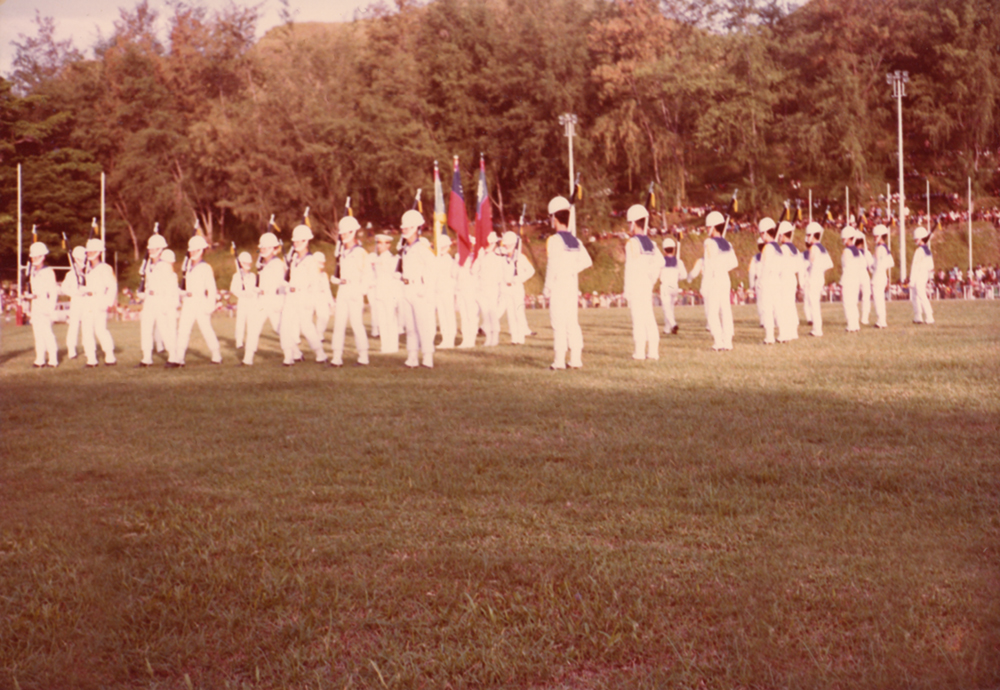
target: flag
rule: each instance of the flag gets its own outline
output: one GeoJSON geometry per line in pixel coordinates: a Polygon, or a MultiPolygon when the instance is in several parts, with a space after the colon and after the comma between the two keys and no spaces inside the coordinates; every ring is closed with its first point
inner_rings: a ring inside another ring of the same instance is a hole
{"type": "Polygon", "coordinates": [[[272,213],[268,224],[269,228],[273,228],[276,234],[280,234],[282,229],[278,226],[275,221],[275,215],[272,213]]]}
{"type": "Polygon", "coordinates": [[[415,197],[412,207],[412,210],[416,210],[423,215],[422,196],[422,188],[418,188],[415,197]]]}
{"type": "Polygon", "coordinates": [[[345,206],[344,217],[353,217],[353,210],[351,206],[351,197],[347,195],[345,206]]]}
{"type": "Polygon", "coordinates": [[[312,226],[309,214],[310,212],[310,207],[307,206],[304,212],[304,224],[312,230],[312,226]]]}
{"type": "Polygon", "coordinates": [[[435,254],[439,254],[439,240],[447,221],[447,217],[444,204],[442,183],[441,183],[438,162],[434,161],[434,197],[433,234],[435,254]]]}
{"type": "Polygon", "coordinates": [[[580,181],[581,174],[577,171],[575,178],[574,186],[570,200],[571,204],[575,204],[580,201],[582,201],[583,195],[583,190],[580,181]]]}
{"type": "Polygon", "coordinates": [[[738,189],[734,189],[734,191],[731,202],[730,209],[730,216],[735,215],[738,211],[738,203],[737,199],[738,189]]]}
{"type": "Polygon", "coordinates": [[[236,254],[236,246],[234,241],[231,242],[230,253],[233,256],[237,255],[236,254]]]}
{"type": "Polygon", "coordinates": [[[785,199],[783,208],[779,219],[779,223],[785,221],[791,220],[790,203],[787,199],[786,201],[785,199]]]}
{"type": "Polygon", "coordinates": [[[98,233],[98,224],[96,218],[92,218],[92,222],[88,240],[96,238],[98,233]]]}
{"type": "Polygon", "coordinates": [[[832,223],[834,220],[833,216],[829,206],[827,206],[826,209],[825,213],[827,221],[832,223]]]}
{"type": "Polygon", "coordinates": [[[34,223],[32,226],[31,234],[32,232],[32,240],[33,244],[38,242],[37,227],[34,223]]]}
{"type": "Polygon", "coordinates": [[[797,200],[796,220],[800,222],[803,220],[802,209],[801,204],[801,200],[797,200]]]}
{"type": "Polygon", "coordinates": [[[492,229],[492,212],[486,180],[484,159],[481,154],[480,163],[480,172],[477,190],[476,216],[475,220],[476,242],[476,256],[486,245],[488,236],[492,229]]]}
{"type": "Polygon", "coordinates": [[[459,168],[459,159],[455,155],[453,166],[453,178],[448,211],[448,225],[456,234],[458,242],[458,249],[459,265],[463,267],[472,249],[469,235],[468,220],[459,168]]]}
{"type": "Polygon", "coordinates": [[[656,198],[654,188],[654,184],[652,181],[649,185],[645,202],[645,206],[650,213],[654,212],[656,208],[656,198]]]}

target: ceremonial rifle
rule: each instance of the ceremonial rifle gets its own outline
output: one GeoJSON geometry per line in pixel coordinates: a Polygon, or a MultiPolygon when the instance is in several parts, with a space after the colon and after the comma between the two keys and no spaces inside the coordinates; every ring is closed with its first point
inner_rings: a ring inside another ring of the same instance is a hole
{"type": "MultiPolygon", "coordinates": [[[[81,277],[72,255],[72,252],[67,252],[70,266],[77,284],[78,288],[82,286],[81,277]]],[[[66,233],[63,231],[62,236],[63,249],[67,249],[68,246],[66,233]]]]}
{"type": "MultiPolygon", "coordinates": [[[[733,190],[734,192],[729,207],[722,234],[722,237],[725,238],[731,218],[738,211],[738,202],[737,200],[738,188],[733,190]]],[[[678,258],[680,254],[680,248],[678,242],[678,258]]]]}
{"type": "Polygon", "coordinates": [[[514,250],[512,252],[514,263],[514,268],[513,273],[515,277],[518,275],[518,264],[522,249],[523,233],[523,228],[525,220],[526,210],[526,203],[522,205],[522,212],[519,219],[517,238],[514,250]]]}
{"type": "MultiPolygon", "coordinates": [[[[149,264],[150,260],[150,250],[147,242],[147,248],[145,257],[140,267],[140,283],[138,291],[140,293],[144,293],[146,284],[147,272],[150,268],[149,264]]],[[[158,221],[154,225],[153,235],[158,235],[158,221]]]]}

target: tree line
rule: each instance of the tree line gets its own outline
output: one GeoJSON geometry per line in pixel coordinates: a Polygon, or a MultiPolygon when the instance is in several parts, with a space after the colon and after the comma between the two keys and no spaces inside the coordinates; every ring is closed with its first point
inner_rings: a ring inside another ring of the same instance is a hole
{"type": "Polygon", "coordinates": [[[1000,16],[991,0],[814,0],[791,10],[776,0],[436,0],[423,4],[397,0],[395,7],[373,6],[351,23],[318,25],[287,22],[255,41],[258,8],[232,6],[218,13],[177,1],[163,18],[144,1],[121,12],[111,36],[100,38],[88,57],[70,42],[55,41],[53,19],[39,17],[37,35],[18,37],[12,73],[0,79],[0,262],[10,269],[15,248],[17,164],[22,164],[25,229],[37,224],[39,239],[55,245],[62,231],[81,242],[99,208],[101,171],[105,172],[109,245],[136,258],[157,222],[171,243],[181,245],[197,220],[214,242],[252,244],[274,214],[280,227],[296,225],[307,207],[319,232],[334,230],[348,195],[359,218],[392,226],[422,187],[425,206],[431,203],[432,164],[439,160],[447,195],[453,155],[458,155],[471,211],[480,154],[485,158],[491,197],[501,217],[514,217],[527,203],[530,215],[541,216],[548,197],[568,190],[568,143],[558,119],[564,112],[578,115],[573,157],[585,191],[579,214],[584,225],[605,227],[611,211],[645,200],[650,183],[664,208],[725,204],[738,188],[741,215],[777,215],[784,200],[804,199],[811,189],[817,206],[842,205],[845,186],[856,203],[869,204],[897,181],[896,105],[885,74],[904,69],[911,75],[903,108],[907,194],[912,200],[930,178],[935,193],[963,192],[969,175],[978,195],[996,195],[1000,179],[1000,16]]]}

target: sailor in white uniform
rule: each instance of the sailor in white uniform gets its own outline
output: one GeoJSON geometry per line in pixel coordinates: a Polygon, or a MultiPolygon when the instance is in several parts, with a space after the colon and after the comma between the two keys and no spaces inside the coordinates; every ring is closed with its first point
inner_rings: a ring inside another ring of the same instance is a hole
{"type": "Polygon", "coordinates": [[[758,236],[756,243],[757,245],[757,252],[752,258],[748,266],[748,289],[753,291],[758,315],[759,325],[763,327],[764,317],[760,297],[760,284],[762,249],[766,243],[762,236],[758,236]]]}
{"type": "Polygon", "coordinates": [[[485,333],[485,339],[484,346],[499,346],[500,324],[500,302],[501,284],[504,279],[504,259],[497,252],[498,237],[495,232],[490,232],[486,241],[486,245],[478,254],[472,269],[478,288],[476,292],[480,311],[483,318],[483,329],[485,333]]]}
{"type": "Polygon", "coordinates": [[[357,232],[360,228],[359,222],[352,216],[345,216],[339,221],[338,228],[340,243],[335,274],[328,279],[331,284],[338,285],[332,340],[333,355],[330,364],[334,367],[342,367],[347,325],[349,321],[354,338],[358,358],[356,364],[361,366],[369,364],[369,343],[363,320],[364,300],[368,279],[368,258],[367,253],[357,240],[357,232]]]}
{"type": "Polygon", "coordinates": [[[582,368],[583,334],[578,321],[579,297],[579,273],[592,266],[592,259],[583,244],[568,230],[571,205],[565,197],[558,196],[550,200],[548,207],[551,227],[555,232],[546,242],[547,264],[543,295],[549,299],[550,320],[554,333],[554,360],[549,369],[582,368]],[[569,352],[569,360],[567,364],[567,348],[569,352]]]}
{"type": "Polygon", "coordinates": [[[441,342],[437,349],[454,349],[457,334],[456,295],[458,272],[457,261],[449,252],[452,242],[447,233],[442,233],[439,238],[438,247],[439,253],[435,258],[435,304],[438,325],[441,335],[441,342]]]}
{"type": "Polygon", "coordinates": [[[731,246],[721,235],[726,220],[720,212],[713,211],[706,217],[706,225],[711,235],[704,243],[704,257],[697,261],[690,274],[688,280],[693,280],[703,273],[701,288],[709,330],[714,340],[712,349],[718,351],[732,350],[734,330],[730,295],[731,287],[729,272],[738,267],[738,260],[731,246]]]}
{"type": "Polygon", "coordinates": [[[804,296],[805,302],[808,306],[807,312],[807,319],[811,324],[810,336],[821,337],[823,333],[823,321],[821,307],[822,292],[825,286],[825,273],[833,267],[832,259],[821,242],[823,227],[819,223],[810,222],[806,229],[806,257],[808,264],[807,290],[804,296]]]}
{"type": "Polygon", "coordinates": [[[200,332],[210,352],[212,364],[221,364],[222,360],[220,345],[211,322],[211,316],[215,309],[218,295],[213,269],[203,258],[208,246],[206,239],[197,234],[188,241],[188,257],[183,278],[182,301],[176,348],[169,358],[166,367],[171,368],[183,367],[193,326],[196,322],[200,332]]]}
{"type": "Polygon", "coordinates": [[[913,308],[913,323],[934,324],[934,317],[930,299],[928,286],[933,274],[934,264],[929,243],[930,234],[926,228],[919,226],[914,230],[913,236],[916,243],[911,266],[909,285],[911,300],[913,308]]]}
{"type": "Polygon", "coordinates": [[[874,264],[872,278],[872,289],[876,320],[875,327],[880,329],[887,328],[886,299],[886,292],[889,282],[889,274],[895,263],[887,244],[889,230],[884,224],[878,224],[873,229],[873,234],[875,241],[874,264]]]}
{"type": "Polygon", "coordinates": [[[378,325],[377,331],[380,339],[380,353],[385,354],[393,354],[399,352],[399,336],[401,328],[399,314],[402,291],[401,273],[397,269],[400,260],[391,251],[391,236],[386,234],[376,234],[375,238],[376,244],[376,255],[370,256],[374,287],[368,294],[376,298],[371,302],[373,323],[378,325]]]}
{"type": "Polygon", "coordinates": [[[637,204],[629,208],[626,215],[630,237],[626,242],[623,293],[628,303],[631,317],[634,348],[632,358],[636,360],[659,360],[659,329],[652,304],[652,291],[663,267],[663,258],[653,241],[647,235],[649,214],[644,206],[637,204]]]}
{"type": "Polygon", "coordinates": [[[67,354],[67,359],[74,359],[77,355],[77,346],[81,331],[82,315],[86,298],[82,294],[85,283],[86,253],[84,246],[76,246],[71,253],[71,269],[64,278],[61,285],[61,292],[70,298],[70,304],[68,312],[68,328],[66,336],[67,354]]]}
{"type": "Polygon", "coordinates": [[[525,304],[525,283],[535,275],[535,269],[528,258],[521,250],[520,239],[514,231],[506,231],[501,239],[501,251],[505,259],[503,282],[501,286],[501,298],[507,318],[507,322],[512,344],[525,344],[526,338],[531,332],[527,322],[525,304]]]}
{"type": "Polygon", "coordinates": [[[860,234],[852,226],[845,226],[840,234],[844,247],[841,259],[841,296],[845,315],[847,332],[860,332],[860,324],[859,301],[861,291],[862,273],[867,274],[866,262],[862,251],[855,244],[860,234]]]}
{"type": "Polygon", "coordinates": [[[263,233],[259,241],[258,280],[256,305],[248,316],[248,330],[242,365],[249,366],[253,364],[264,324],[269,321],[275,333],[280,335],[280,327],[287,286],[285,279],[285,264],[280,255],[281,244],[274,233],[263,233]]]}
{"type": "MultiPolygon", "coordinates": [[[[180,298],[177,277],[173,269],[175,257],[173,250],[165,248],[156,252],[156,259],[149,271],[146,283],[143,310],[140,323],[141,333],[141,359],[139,367],[148,367],[153,365],[154,334],[159,334],[169,359],[174,355],[177,343],[177,315],[180,298]]],[[[150,258],[154,257],[151,251],[150,258]]]]}
{"type": "Polygon", "coordinates": [[[794,232],[794,225],[788,221],[782,221],[778,227],[778,240],[782,256],[779,295],[777,307],[778,319],[778,342],[787,342],[798,339],[798,331],[799,319],[797,305],[797,291],[799,286],[800,276],[804,269],[801,255],[792,240],[794,232]]]}
{"type": "Polygon", "coordinates": [[[678,254],[678,244],[673,238],[667,237],[662,242],[664,254],[662,267],[659,272],[661,307],[664,318],[664,334],[677,334],[679,330],[675,315],[675,304],[680,290],[679,281],[688,281],[688,273],[685,265],[678,254]]]}
{"type": "Polygon", "coordinates": [[[237,259],[237,269],[232,278],[230,286],[230,292],[237,300],[235,322],[235,346],[238,350],[245,346],[249,324],[249,315],[257,309],[257,276],[252,270],[252,257],[249,252],[244,251],[240,253],[237,259]]]}
{"type": "Polygon", "coordinates": [[[772,218],[765,217],[758,223],[758,228],[765,243],[761,250],[761,257],[759,275],[757,282],[757,297],[765,331],[764,345],[775,344],[775,330],[778,320],[778,309],[777,304],[779,299],[782,255],[780,247],[777,242],[777,227],[772,218]]]}
{"type": "Polygon", "coordinates": [[[304,337],[315,355],[315,362],[324,363],[328,360],[312,318],[312,314],[315,298],[319,291],[318,283],[320,278],[314,256],[309,250],[309,242],[313,237],[312,230],[305,224],[294,227],[292,235],[293,250],[289,258],[286,274],[287,287],[285,299],[281,314],[280,340],[284,358],[283,366],[291,366],[302,359],[299,341],[304,337]]]}
{"type": "Polygon", "coordinates": [[[104,354],[105,366],[114,366],[117,362],[114,352],[114,344],[113,339],[107,327],[107,312],[117,301],[118,290],[117,279],[112,268],[100,259],[105,247],[103,241],[97,238],[88,240],[86,247],[87,264],[86,281],[83,293],[86,299],[82,316],[82,339],[88,368],[98,367],[97,344],[99,343],[104,354]]]}
{"type": "Polygon", "coordinates": [[[425,223],[423,216],[417,210],[410,210],[403,214],[401,221],[402,240],[400,246],[400,264],[403,286],[403,296],[401,307],[406,333],[407,358],[404,365],[411,368],[421,366],[434,368],[434,341],[436,329],[434,299],[434,255],[429,242],[420,235],[420,229],[425,223]]]}
{"type": "Polygon", "coordinates": [[[28,293],[22,296],[29,302],[30,319],[34,340],[36,357],[33,366],[36,368],[58,366],[58,345],[53,329],[53,324],[59,292],[59,287],[54,269],[45,265],[45,259],[48,253],[46,245],[41,242],[34,242],[29,249],[28,282],[27,280],[28,293]]]}

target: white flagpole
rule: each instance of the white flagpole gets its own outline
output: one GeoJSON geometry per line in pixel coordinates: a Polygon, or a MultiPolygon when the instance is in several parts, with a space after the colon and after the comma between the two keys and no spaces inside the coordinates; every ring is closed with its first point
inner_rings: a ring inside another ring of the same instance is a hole
{"type": "Polygon", "coordinates": [[[102,254],[102,262],[106,260],[106,244],[105,221],[105,201],[106,179],[106,175],[102,170],[101,177],[101,237],[102,243],[105,243],[105,250],[102,254]]]}
{"type": "MultiPolygon", "coordinates": [[[[887,207],[887,212],[886,221],[887,227],[891,227],[891,187],[889,183],[887,183],[886,199],[887,207]]],[[[891,253],[891,242],[892,234],[891,231],[886,234],[887,242],[887,251],[891,253]]]]}
{"type": "Polygon", "coordinates": [[[810,224],[813,220],[812,213],[812,190],[810,189],[808,190],[809,214],[809,220],[810,224]]]}
{"type": "Polygon", "coordinates": [[[971,175],[968,179],[968,247],[969,267],[970,283],[973,269],[973,257],[972,234],[972,216],[973,210],[971,188],[971,175]]]}
{"type": "Polygon", "coordinates": [[[22,295],[22,197],[22,167],[20,162],[17,167],[17,292],[18,300],[20,300],[22,295]]]}

